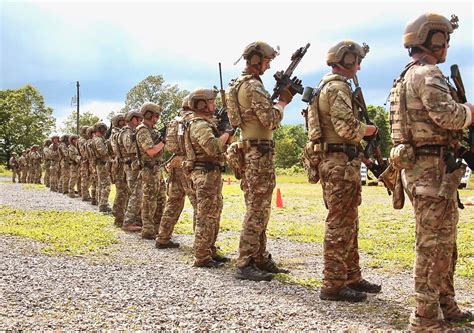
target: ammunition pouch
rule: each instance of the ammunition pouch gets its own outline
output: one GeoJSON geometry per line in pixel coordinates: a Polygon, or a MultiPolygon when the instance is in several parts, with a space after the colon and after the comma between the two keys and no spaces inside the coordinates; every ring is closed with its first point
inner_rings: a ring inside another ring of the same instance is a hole
{"type": "Polygon", "coordinates": [[[418,151],[423,152],[417,148],[417,152],[415,154],[415,150],[411,144],[398,144],[391,149],[390,154],[390,159],[391,163],[394,168],[399,170],[406,169],[411,169],[414,167],[416,160],[416,156],[418,153],[418,151]]]}
{"type": "Polygon", "coordinates": [[[450,172],[446,171],[442,176],[441,181],[438,192],[438,196],[448,199],[456,199],[456,195],[458,187],[462,178],[465,173],[466,169],[466,165],[461,164],[456,169],[450,172]]]}
{"type": "Polygon", "coordinates": [[[243,151],[239,145],[242,145],[242,142],[233,142],[228,148],[226,152],[226,159],[228,164],[233,171],[235,178],[241,180],[245,171],[245,163],[243,151]]]}
{"type": "Polygon", "coordinates": [[[301,160],[304,167],[307,173],[308,181],[310,183],[316,184],[320,180],[319,173],[319,165],[322,159],[321,149],[321,145],[310,141],[305,146],[302,153],[301,160]]]}
{"type": "Polygon", "coordinates": [[[393,193],[392,200],[392,204],[394,209],[403,209],[405,200],[402,178],[402,170],[397,168],[393,163],[390,163],[383,173],[379,176],[379,180],[383,182],[384,186],[388,189],[389,193],[393,193]]]}

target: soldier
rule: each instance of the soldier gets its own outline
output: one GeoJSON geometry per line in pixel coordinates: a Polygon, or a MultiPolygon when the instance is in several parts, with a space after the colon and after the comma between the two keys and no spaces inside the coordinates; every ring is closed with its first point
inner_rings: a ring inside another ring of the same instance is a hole
{"type": "Polygon", "coordinates": [[[86,145],[87,141],[87,132],[88,126],[82,126],[80,129],[80,137],[77,144],[78,149],[81,157],[80,168],[81,187],[81,191],[82,201],[91,201],[91,197],[89,191],[90,184],[89,165],[88,153],[86,145]]]}
{"type": "Polygon", "coordinates": [[[49,138],[44,141],[43,150],[44,169],[45,169],[44,178],[44,185],[49,188],[50,186],[50,177],[51,159],[49,147],[52,142],[49,138]]]}
{"type": "Polygon", "coordinates": [[[87,156],[89,163],[89,178],[91,186],[91,205],[98,205],[100,193],[97,190],[97,172],[95,159],[95,155],[93,150],[93,146],[92,142],[95,136],[94,130],[94,126],[87,127],[86,134],[87,140],[85,146],[86,146],[87,156]]]}
{"type": "Polygon", "coordinates": [[[445,321],[473,320],[472,312],[461,310],[456,303],[453,279],[457,255],[456,241],[458,217],[457,188],[467,166],[456,162],[457,150],[463,134],[462,129],[474,124],[474,106],[468,103],[464,104],[457,103],[452,98],[444,75],[436,65],[445,62],[451,34],[458,26],[458,18],[453,14],[451,21],[440,15],[429,13],[420,16],[406,26],[403,38],[404,47],[408,49],[412,59],[393,86],[390,97],[391,134],[394,145],[391,154],[394,166],[403,171],[401,174],[404,188],[413,204],[416,222],[416,255],[414,272],[416,309],[410,317],[409,329],[413,331],[443,331],[451,326],[445,321]]]}
{"type": "Polygon", "coordinates": [[[111,212],[111,209],[108,203],[109,193],[110,193],[111,181],[107,167],[107,162],[109,162],[109,155],[107,146],[104,139],[104,136],[107,130],[107,125],[101,122],[99,122],[94,125],[94,132],[95,136],[92,140],[91,145],[92,151],[95,157],[95,163],[98,177],[97,181],[100,193],[99,198],[99,212],[111,212]]]}
{"type": "Polygon", "coordinates": [[[153,129],[159,118],[162,108],[156,104],[151,102],[146,102],[141,107],[140,112],[143,116],[143,120],[136,130],[136,139],[138,147],[137,154],[140,160],[141,171],[139,176],[142,183],[142,203],[141,214],[143,226],[141,236],[145,239],[155,239],[157,233],[159,229],[160,220],[157,214],[158,195],[160,192],[161,179],[160,160],[162,153],[164,143],[158,132],[153,129]]]}
{"type": "Polygon", "coordinates": [[[26,182],[28,183],[32,183],[32,177],[33,173],[32,166],[32,161],[31,157],[32,147],[28,149],[27,148],[26,156],[25,154],[27,168],[26,177],[26,182]]]}
{"type": "Polygon", "coordinates": [[[50,157],[51,157],[50,178],[50,190],[54,192],[59,192],[58,188],[58,184],[60,179],[60,164],[61,158],[59,150],[59,136],[53,135],[51,138],[52,143],[49,147],[50,157]]]}
{"type": "Polygon", "coordinates": [[[140,215],[141,199],[142,195],[141,188],[141,181],[138,176],[140,170],[139,161],[137,155],[137,147],[135,130],[143,118],[140,112],[133,110],[126,114],[125,119],[127,125],[123,127],[119,135],[118,140],[122,156],[124,160],[124,171],[125,171],[129,194],[129,198],[125,212],[124,221],[122,227],[123,230],[132,232],[141,231],[139,213],[140,215]]]}
{"type": "Polygon", "coordinates": [[[179,244],[171,241],[171,236],[175,226],[184,207],[186,194],[193,207],[193,229],[194,229],[196,218],[196,200],[194,191],[191,189],[189,176],[183,171],[182,164],[185,158],[184,141],[184,127],[187,119],[191,117],[193,113],[189,106],[189,95],[183,99],[182,108],[177,116],[168,127],[165,148],[175,155],[167,166],[169,174],[167,192],[168,196],[161,221],[158,236],[156,240],[156,247],[160,249],[179,247],[179,244]]]}
{"type": "Polygon", "coordinates": [[[279,53],[266,43],[258,41],[247,45],[242,55],[246,62],[246,66],[241,76],[232,82],[226,93],[229,117],[234,127],[240,127],[242,140],[240,144],[245,166],[245,173],[242,178],[241,187],[244,192],[247,211],[245,215],[240,239],[236,278],[260,281],[264,280],[268,281],[273,278],[273,273],[287,273],[287,270],[279,269],[266,249],[266,231],[270,215],[272,194],[275,184],[275,176],[273,156],[274,152],[273,132],[279,125],[283,117],[283,109],[292,99],[292,93],[286,88],[275,105],[264,87],[260,77],[270,66],[271,61],[279,53]]]}
{"type": "Polygon", "coordinates": [[[9,160],[9,165],[12,171],[12,182],[15,183],[16,181],[16,177],[18,174],[18,182],[20,183],[21,181],[19,171],[19,161],[18,163],[16,152],[12,152],[11,154],[11,158],[9,160]]]}
{"type": "Polygon", "coordinates": [[[69,139],[69,135],[63,135],[60,139],[61,143],[59,145],[59,153],[61,157],[61,174],[59,191],[64,194],[68,194],[68,190],[70,173],[68,151],[69,139]]]}
{"type": "Polygon", "coordinates": [[[41,184],[41,155],[39,151],[39,146],[37,145],[33,145],[30,153],[31,169],[31,183],[40,184],[41,184]]]}
{"type": "Polygon", "coordinates": [[[124,216],[128,198],[128,189],[125,176],[124,165],[125,160],[119,145],[118,139],[120,131],[125,125],[124,116],[120,114],[113,117],[112,120],[113,129],[110,138],[110,143],[112,148],[114,159],[112,162],[112,172],[114,173],[116,193],[112,210],[113,214],[115,217],[115,226],[122,227],[124,220],[124,216]]]}
{"type": "Polygon", "coordinates": [[[324,242],[324,257],[323,284],[320,295],[320,299],[353,302],[361,302],[367,298],[367,293],[379,293],[382,287],[362,278],[359,264],[358,243],[358,207],[361,202],[360,155],[359,144],[362,139],[375,134],[378,129],[372,125],[367,125],[362,122],[352,100],[352,90],[349,80],[355,77],[362,61],[369,49],[365,43],[361,46],[353,41],[345,40],[330,48],[327,55],[327,64],[333,70],[324,76],[316,89],[317,93],[312,100],[308,114],[308,125],[311,153],[318,155],[319,163],[313,167],[320,178],[325,202],[328,212],[326,223],[324,242]],[[313,120],[319,118],[319,123],[313,120]]]}
{"type": "Polygon", "coordinates": [[[69,142],[68,153],[70,169],[69,189],[68,190],[70,198],[76,198],[75,191],[75,187],[77,184],[77,180],[79,176],[81,157],[80,153],[77,147],[78,137],[77,135],[70,135],[69,138],[69,142]]]}
{"type": "Polygon", "coordinates": [[[184,139],[186,156],[185,167],[186,172],[190,172],[190,177],[196,198],[196,219],[194,249],[194,266],[199,267],[215,268],[222,267],[224,262],[229,260],[217,254],[215,243],[218,235],[221,212],[223,207],[222,196],[222,180],[221,171],[225,161],[225,144],[230,138],[230,133],[224,133],[219,136],[213,117],[215,110],[216,91],[209,89],[197,88],[189,96],[189,105],[193,112],[184,134],[184,139]]]}
{"type": "Polygon", "coordinates": [[[21,157],[19,159],[19,164],[21,172],[21,183],[26,183],[27,181],[28,168],[27,155],[27,150],[23,150],[22,153],[21,157]]]}

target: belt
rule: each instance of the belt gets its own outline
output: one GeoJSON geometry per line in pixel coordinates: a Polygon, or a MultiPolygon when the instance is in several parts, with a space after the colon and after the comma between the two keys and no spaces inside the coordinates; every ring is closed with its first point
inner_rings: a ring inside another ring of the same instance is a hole
{"type": "Polygon", "coordinates": [[[425,145],[423,146],[417,147],[415,150],[415,154],[419,156],[440,156],[441,152],[451,152],[455,151],[447,146],[441,145],[425,145]]]}
{"type": "Polygon", "coordinates": [[[260,139],[247,139],[242,141],[247,142],[251,145],[249,146],[268,146],[272,148],[275,147],[275,142],[274,140],[260,139]]]}
{"type": "Polygon", "coordinates": [[[358,150],[357,146],[349,144],[327,144],[327,152],[331,153],[336,152],[345,152],[349,151],[349,150],[358,152],[358,150]]]}
{"type": "Polygon", "coordinates": [[[222,171],[222,166],[218,164],[211,162],[205,162],[195,161],[194,164],[193,169],[196,170],[201,170],[209,172],[212,171],[222,171]]]}

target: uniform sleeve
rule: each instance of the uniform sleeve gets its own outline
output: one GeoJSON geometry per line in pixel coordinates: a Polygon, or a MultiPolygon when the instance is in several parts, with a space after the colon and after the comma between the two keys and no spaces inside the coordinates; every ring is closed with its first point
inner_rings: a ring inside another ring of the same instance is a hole
{"type": "Polygon", "coordinates": [[[141,128],[141,129],[137,131],[137,135],[136,139],[138,143],[138,144],[143,151],[153,148],[154,144],[151,136],[150,131],[146,130],[145,128],[141,128]]]}
{"type": "Polygon", "coordinates": [[[338,135],[348,140],[361,141],[364,136],[366,125],[357,119],[352,108],[352,95],[350,89],[345,83],[339,82],[328,83],[326,91],[330,108],[331,120],[335,130],[338,135]]]}
{"type": "Polygon", "coordinates": [[[225,152],[225,145],[220,139],[215,136],[211,126],[205,121],[196,121],[191,124],[190,133],[192,141],[197,142],[200,146],[208,155],[213,157],[221,154],[225,152]]]}
{"type": "Polygon", "coordinates": [[[125,130],[124,132],[120,134],[119,140],[123,141],[122,142],[122,144],[128,154],[131,154],[136,153],[136,146],[134,142],[132,140],[132,132],[129,130],[125,130]]]}
{"type": "Polygon", "coordinates": [[[430,117],[436,124],[442,128],[452,130],[458,130],[470,125],[469,116],[467,107],[460,103],[458,103],[452,98],[445,78],[439,68],[433,65],[420,66],[420,71],[414,74],[414,83],[415,89],[418,88],[418,92],[423,104],[426,108],[430,117]]]}
{"type": "Polygon", "coordinates": [[[245,89],[249,89],[251,92],[251,108],[255,113],[264,128],[271,129],[276,129],[279,125],[282,120],[283,116],[283,110],[278,108],[274,107],[269,94],[264,88],[261,82],[257,80],[251,80],[244,85],[245,89]]]}
{"type": "Polygon", "coordinates": [[[94,142],[97,153],[101,156],[99,157],[104,158],[108,156],[108,150],[106,145],[103,139],[99,137],[97,137],[95,142],[94,142]]]}

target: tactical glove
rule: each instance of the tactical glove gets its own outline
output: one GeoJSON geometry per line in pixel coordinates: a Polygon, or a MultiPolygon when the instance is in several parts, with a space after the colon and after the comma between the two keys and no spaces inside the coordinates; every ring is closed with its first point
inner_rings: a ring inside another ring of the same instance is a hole
{"type": "Polygon", "coordinates": [[[461,146],[461,148],[459,148],[459,154],[464,160],[468,166],[471,170],[474,170],[474,153],[469,151],[466,147],[461,146]]]}
{"type": "Polygon", "coordinates": [[[293,95],[290,90],[289,88],[284,88],[280,93],[279,97],[279,101],[280,101],[284,102],[288,104],[292,101],[293,95]]]}

